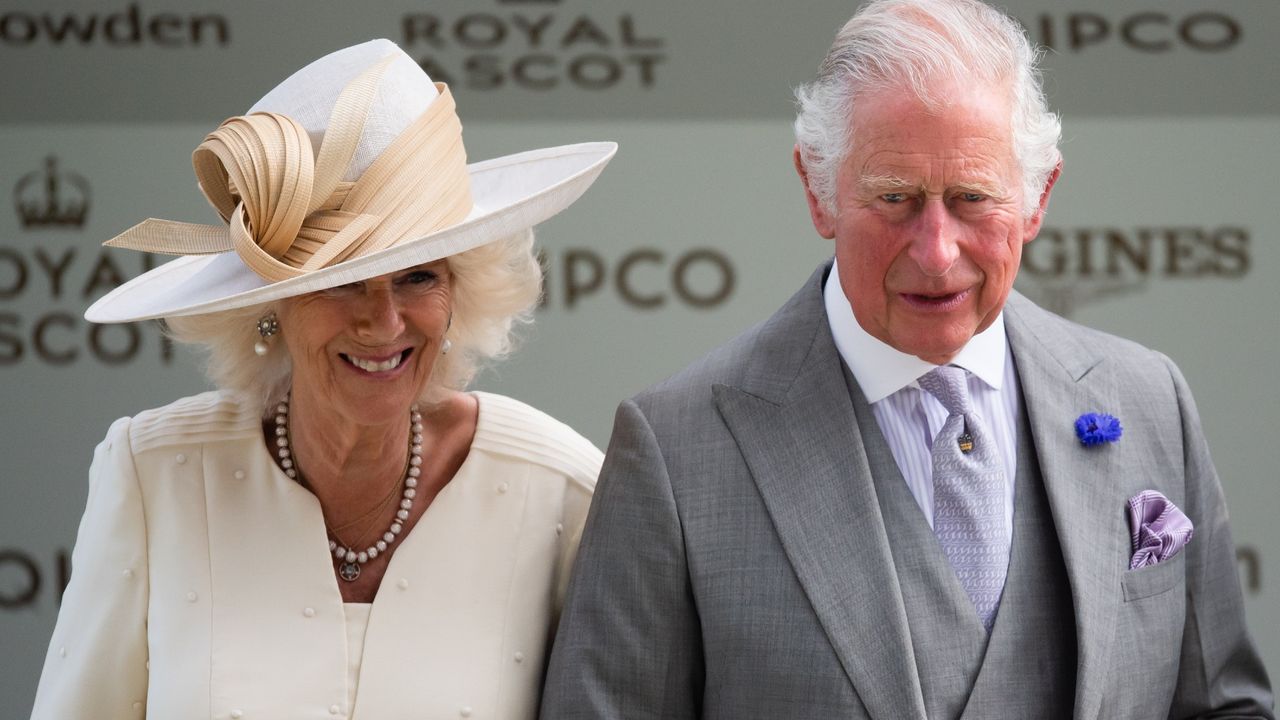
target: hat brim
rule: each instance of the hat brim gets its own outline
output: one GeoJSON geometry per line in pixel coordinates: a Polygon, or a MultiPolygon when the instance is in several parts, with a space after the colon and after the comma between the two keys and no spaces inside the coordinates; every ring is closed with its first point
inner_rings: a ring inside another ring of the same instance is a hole
{"type": "Polygon", "coordinates": [[[614,142],[594,142],[552,147],[505,156],[467,166],[476,210],[465,221],[414,240],[280,282],[269,283],[250,270],[234,252],[197,256],[184,256],[158,267],[114,289],[85,310],[85,320],[97,323],[117,323],[211,313],[279,300],[366,279],[444,258],[520,232],[545,221],[575,202],[595,180],[618,148],[614,142]]]}

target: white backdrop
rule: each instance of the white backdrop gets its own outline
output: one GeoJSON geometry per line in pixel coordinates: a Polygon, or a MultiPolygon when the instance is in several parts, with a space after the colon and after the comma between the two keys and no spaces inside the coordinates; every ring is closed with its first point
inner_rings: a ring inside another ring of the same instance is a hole
{"type": "MultiPolygon", "coordinates": [[[[89,455],[112,419],[200,390],[206,385],[193,358],[162,343],[154,327],[94,329],[79,318],[89,301],[146,267],[140,255],[99,249],[99,243],[145,216],[212,221],[189,170],[189,152],[222,117],[243,110],[275,81],[322,51],[381,34],[402,41],[406,20],[431,37],[409,48],[455,75],[469,153],[473,161],[531,147],[595,139],[617,139],[622,150],[596,186],[573,208],[538,231],[547,266],[547,301],[515,357],[481,376],[478,386],[514,395],[562,418],[603,447],[617,401],[672,372],[769,313],[795,290],[832,249],[812,232],[790,161],[789,86],[806,78],[852,5],[823,1],[799,18],[779,4],[645,2],[384,3],[355,15],[335,3],[307,3],[307,34],[286,33],[255,4],[185,2],[5,5],[0,11],[0,185],[11,193],[0,218],[0,554],[0,717],[25,717],[33,693],[84,499],[89,455]],[[88,205],[82,225],[23,225],[24,202],[39,219],[72,218],[78,198],[88,205]],[[505,84],[484,89],[479,56],[503,57],[505,84]],[[574,87],[569,67],[601,83],[615,65],[625,69],[609,87],[574,87]],[[547,90],[516,85],[511,70],[522,57],[526,80],[561,78],[547,90]],[[49,157],[55,158],[57,204],[49,214],[49,157]],[[545,21],[537,48],[528,38],[545,21]],[[81,41],[92,15],[95,36],[81,41]]],[[[1273,170],[1280,165],[1280,100],[1255,75],[1279,62],[1280,6],[1244,1],[1214,3],[1212,12],[1177,2],[1075,2],[1069,11],[1027,0],[1012,10],[1058,50],[1049,58],[1051,99],[1065,117],[1064,168],[1042,236],[1030,246],[1018,285],[1025,293],[1089,325],[1134,339],[1173,356],[1192,384],[1232,512],[1251,628],[1271,671],[1280,668],[1280,533],[1272,516],[1280,501],[1272,433],[1280,424],[1280,392],[1272,369],[1280,349],[1280,256],[1273,170]]]]}

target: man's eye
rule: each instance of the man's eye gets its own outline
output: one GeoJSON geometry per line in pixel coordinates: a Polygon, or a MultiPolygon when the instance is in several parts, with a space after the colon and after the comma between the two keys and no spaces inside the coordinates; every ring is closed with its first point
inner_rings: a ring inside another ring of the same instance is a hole
{"type": "Polygon", "coordinates": [[[963,201],[970,203],[979,202],[985,200],[988,196],[977,193],[960,193],[958,197],[963,201]]]}
{"type": "Polygon", "coordinates": [[[888,203],[895,204],[905,202],[908,198],[907,193],[898,192],[893,193],[887,193],[880,196],[882,200],[888,203]]]}

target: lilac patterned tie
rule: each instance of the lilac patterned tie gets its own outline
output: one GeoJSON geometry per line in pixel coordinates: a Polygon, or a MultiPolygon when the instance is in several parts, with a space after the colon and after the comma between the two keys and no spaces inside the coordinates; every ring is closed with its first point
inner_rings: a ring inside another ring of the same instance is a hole
{"type": "Polygon", "coordinates": [[[918,379],[918,384],[945,407],[949,415],[934,441],[932,452],[934,498],[934,531],[945,554],[974,605],[981,621],[989,634],[994,623],[1007,572],[1010,544],[1004,501],[1006,490],[1006,473],[991,434],[973,410],[967,388],[966,370],[943,365],[918,379]]]}

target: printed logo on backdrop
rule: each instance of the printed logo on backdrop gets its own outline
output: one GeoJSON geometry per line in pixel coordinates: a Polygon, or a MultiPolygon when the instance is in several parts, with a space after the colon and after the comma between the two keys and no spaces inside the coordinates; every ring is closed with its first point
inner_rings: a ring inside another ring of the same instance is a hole
{"type": "Polygon", "coordinates": [[[166,365],[172,361],[172,344],[152,326],[143,324],[95,325],[82,320],[83,309],[93,300],[156,265],[155,256],[102,249],[97,238],[86,238],[83,231],[90,213],[92,193],[89,181],[73,169],[67,168],[57,155],[49,154],[41,167],[19,175],[12,187],[13,208],[22,237],[0,241],[0,368],[29,362],[53,366],[66,366],[89,361],[105,365],[123,365],[144,358],[149,361],[157,356],[166,365]]]}
{"type": "Polygon", "coordinates": [[[728,256],[716,248],[704,247],[674,251],[653,247],[632,248],[616,256],[606,255],[593,248],[575,247],[554,252],[540,251],[539,259],[544,272],[544,294],[540,305],[570,311],[604,298],[614,298],[629,308],[645,311],[678,308],[706,310],[721,306],[731,298],[736,284],[735,269],[728,256]]]}
{"type": "Polygon", "coordinates": [[[665,60],[666,39],[650,32],[632,12],[616,13],[591,10],[588,3],[568,10],[559,0],[494,0],[490,9],[448,14],[433,11],[408,13],[401,16],[401,45],[432,78],[458,88],[487,91],[508,88],[541,91],[570,88],[594,91],[654,88],[659,80],[659,67],[665,60]]]}
{"type": "Polygon", "coordinates": [[[1182,15],[1159,11],[1143,11],[1120,15],[1108,15],[1092,12],[1043,13],[1023,24],[1032,39],[1047,48],[1064,53],[1075,54],[1116,46],[1143,53],[1167,53],[1178,52],[1219,53],[1232,50],[1240,44],[1243,36],[1242,23],[1234,17],[1220,11],[1203,11],[1182,15]]]}
{"type": "Polygon", "coordinates": [[[83,227],[88,211],[90,190],[87,181],[76,173],[60,174],[57,169],[58,159],[51,155],[46,158],[43,171],[34,171],[22,177],[15,186],[13,194],[15,206],[23,228],[54,226],[83,227]]]}
{"type": "Polygon", "coordinates": [[[1246,276],[1251,266],[1249,229],[1237,226],[1165,226],[1128,228],[1043,228],[1036,239],[1024,247],[1017,287],[1043,307],[1067,318],[1081,306],[1144,291],[1151,281],[1169,279],[1203,281],[1235,280],[1246,276]]]}
{"type": "Polygon", "coordinates": [[[230,24],[227,16],[208,12],[188,14],[149,11],[138,3],[130,3],[122,7],[100,11],[87,12],[71,10],[10,11],[0,14],[0,43],[12,47],[77,45],[81,46],[178,48],[228,45],[230,41],[230,24]]]}
{"type": "Polygon", "coordinates": [[[55,549],[47,559],[40,553],[14,548],[0,548],[0,610],[22,610],[42,605],[58,607],[71,574],[71,552],[65,548],[55,549]]]}

